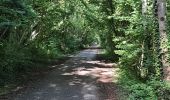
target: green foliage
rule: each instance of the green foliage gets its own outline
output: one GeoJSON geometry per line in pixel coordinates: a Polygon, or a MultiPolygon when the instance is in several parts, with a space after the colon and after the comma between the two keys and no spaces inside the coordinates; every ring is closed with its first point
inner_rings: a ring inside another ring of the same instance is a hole
{"type": "Polygon", "coordinates": [[[125,71],[121,71],[120,74],[121,77],[119,78],[119,82],[124,88],[127,92],[127,94],[128,100],[170,100],[170,87],[166,82],[159,80],[155,77],[153,77],[149,80],[146,81],[148,82],[142,82],[141,80],[137,80],[136,76],[135,76],[132,74],[128,73],[125,71]]]}
{"type": "Polygon", "coordinates": [[[0,13],[1,11],[0,20],[0,61],[0,85],[3,86],[16,80],[19,75],[21,78],[23,73],[27,73],[32,70],[36,66],[34,64],[40,60],[47,59],[56,58],[65,54],[73,52],[83,47],[90,45],[96,38],[96,33],[89,22],[86,18],[87,12],[86,8],[82,2],[78,0],[74,1],[68,0],[67,1],[63,0],[55,0],[51,1],[41,0],[1,0],[0,7],[0,13]]]}
{"type": "Polygon", "coordinates": [[[155,95],[152,87],[148,86],[145,84],[134,84],[136,85],[132,85],[130,88],[130,93],[129,100],[157,100],[156,96],[155,95]]]}
{"type": "Polygon", "coordinates": [[[161,67],[159,55],[160,51],[159,41],[158,25],[156,21],[155,16],[153,12],[154,6],[154,2],[149,0],[148,3],[147,13],[144,14],[147,16],[143,16],[141,7],[142,3],[139,1],[134,1],[128,0],[130,1],[117,1],[116,4],[117,4],[115,12],[113,15],[115,18],[118,29],[117,31],[118,33],[120,32],[124,34],[124,35],[120,37],[116,37],[112,40],[116,42],[116,45],[118,50],[114,51],[121,56],[119,59],[121,72],[120,79],[120,83],[122,83],[129,92],[129,99],[132,100],[169,100],[169,95],[170,97],[169,90],[170,90],[165,83],[160,81],[162,77],[161,67]],[[125,8],[132,9],[130,10],[125,10],[125,8]]]}
{"type": "MultiPolygon", "coordinates": [[[[34,68],[34,64],[39,60],[45,59],[56,58],[65,54],[70,53],[90,45],[95,42],[100,43],[105,49],[109,58],[113,58],[113,62],[117,58],[116,53],[119,57],[120,69],[122,73],[120,81],[127,86],[130,94],[130,100],[153,100],[157,99],[168,100],[169,94],[169,90],[167,86],[164,82],[160,82],[162,75],[161,71],[160,52],[160,37],[158,31],[158,24],[154,12],[155,7],[153,0],[147,0],[148,4],[147,11],[143,16],[141,7],[143,2],[137,0],[76,0],[1,0],[0,3],[0,52],[0,85],[4,86],[4,85],[13,81],[22,73],[26,73],[30,71],[34,68]],[[150,80],[153,76],[155,79],[150,80]]],[[[170,24],[169,15],[170,17],[169,11],[167,14],[168,22],[166,23],[170,24]]],[[[168,0],[167,8],[168,12],[170,9],[169,2],[168,0]]],[[[170,30],[168,26],[168,32],[170,30]]]]}
{"type": "Polygon", "coordinates": [[[23,73],[29,70],[32,65],[33,62],[31,60],[32,56],[30,51],[28,47],[25,45],[28,45],[28,37],[30,36],[30,32],[31,28],[29,25],[31,25],[33,20],[35,16],[35,14],[32,10],[29,5],[26,1],[16,0],[1,0],[0,7],[0,13],[1,11],[0,20],[0,33],[1,31],[0,38],[0,44],[1,42],[0,49],[1,53],[0,54],[0,86],[2,86],[12,82],[17,81],[16,78],[17,74],[21,73],[19,72],[23,72],[23,73]]]}
{"type": "Polygon", "coordinates": [[[153,11],[154,7],[154,2],[152,1],[146,1],[148,2],[147,11],[144,16],[142,13],[142,8],[141,10],[142,3],[139,1],[117,1],[117,7],[115,14],[112,16],[116,17],[116,22],[118,23],[122,23],[117,25],[118,29],[117,31],[119,34],[119,32],[123,33],[123,36],[116,37],[112,40],[117,43],[116,48],[117,46],[116,54],[118,54],[121,56],[119,60],[121,66],[121,70],[128,71],[132,74],[138,79],[145,81],[150,77],[153,75],[160,78],[161,77],[161,73],[160,66],[161,66],[159,56],[160,51],[159,42],[159,34],[157,31],[157,25],[154,13],[153,11]],[[127,6],[127,8],[131,9],[127,14],[124,8],[126,6],[127,6]]]}
{"type": "Polygon", "coordinates": [[[154,78],[151,79],[151,80],[147,82],[147,85],[152,87],[155,94],[158,98],[158,100],[170,100],[170,85],[167,83],[163,81],[159,81],[154,78]]]}
{"type": "Polygon", "coordinates": [[[4,85],[8,82],[14,81],[16,77],[16,74],[19,72],[24,72],[31,66],[31,62],[32,61],[28,60],[30,56],[28,52],[27,52],[28,50],[23,49],[25,48],[17,48],[16,45],[8,44],[4,44],[3,47],[4,48],[0,50],[2,51],[2,50],[4,51],[0,58],[1,59],[0,68],[0,85],[4,85]]]}

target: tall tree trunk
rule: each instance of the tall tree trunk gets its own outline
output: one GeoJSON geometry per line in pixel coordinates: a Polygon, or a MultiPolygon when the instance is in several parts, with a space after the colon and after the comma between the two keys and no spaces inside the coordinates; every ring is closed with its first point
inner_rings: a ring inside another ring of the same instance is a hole
{"type": "Polygon", "coordinates": [[[169,57],[168,52],[168,46],[167,48],[168,42],[168,38],[166,30],[166,1],[164,0],[157,0],[158,14],[157,12],[158,16],[159,29],[160,39],[160,52],[161,62],[163,70],[163,76],[166,81],[170,81],[170,68],[168,60],[169,57]]]}
{"type": "MultiPolygon", "coordinates": [[[[147,49],[146,43],[147,45],[146,41],[147,42],[146,40],[147,32],[146,33],[147,29],[146,31],[147,23],[146,25],[147,20],[146,22],[147,18],[146,20],[147,8],[147,0],[141,0],[142,4],[142,14],[143,24],[142,22],[143,26],[143,36],[144,38],[142,42],[142,52],[140,65],[139,69],[140,71],[140,77],[144,77],[141,75],[141,73],[144,73],[143,67],[146,65],[144,65],[147,57],[146,58],[147,55],[146,54],[148,50],[147,49]]],[[[147,75],[145,74],[147,73],[143,74],[143,75],[147,75]]]]}
{"type": "Polygon", "coordinates": [[[148,16],[147,18],[148,14],[148,4],[149,0],[142,0],[142,11],[143,27],[143,37],[142,48],[141,63],[141,69],[140,67],[141,73],[141,78],[145,79],[149,77],[150,76],[155,73],[155,72],[154,68],[155,69],[152,64],[153,63],[149,63],[152,62],[152,56],[151,47],[152,49],[151,41],[152,37],[151,39],[151,35],[148,31],[148,24],[147,20],[148,22],[148,16]]]}
{"type": "MultiPolygon", "coordinates": [[[[142,2],[142,13],[143,23],[144,33],[143,33],[145,37],[146,31],[146,19],[147,5],[147,0],[141,0],[142,2]]],[[[144,47],[145,43],[145,38],[142,43],[142,49],[141,62],[141,68],[143,66],[144,60],[144,54],[145,50],[144,52],[145,45],[144,47]]]]}

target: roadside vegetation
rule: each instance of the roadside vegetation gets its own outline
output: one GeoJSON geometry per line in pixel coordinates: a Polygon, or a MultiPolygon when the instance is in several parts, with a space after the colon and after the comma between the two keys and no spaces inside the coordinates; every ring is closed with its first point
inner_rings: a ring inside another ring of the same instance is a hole
{"type": "Polygon", "coordinates": [[[170,100],[170,86],[168,85],[170,81],[170,66],[169,62],[170,32],[170,2],[165,0],[0,0],[0,74],[0,88],[11,87],[10,85],[23,80],[27,74],[41,68],[39,66],[45,61],[49,61],[49,59],[57,59],[81,49],[89,46],[95,43],[100,44],[106,51],[106,57],[108,57],[119,64],[120,70],[120,75],[119,82],[127,92],[129,100],[170,100]]]}

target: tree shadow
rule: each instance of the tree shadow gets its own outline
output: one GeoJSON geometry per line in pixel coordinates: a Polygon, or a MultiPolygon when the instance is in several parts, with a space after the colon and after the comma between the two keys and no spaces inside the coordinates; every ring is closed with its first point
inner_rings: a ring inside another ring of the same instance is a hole
{"type": "Polygon", "coordinates": [[[81,86],[86,88],[86,89],[81,88],[83,89],[80,91],[83,91],[82,94],[84,98],[84,99],[81,100],[86,100],[85,98],[85,97],[88,98],[87,100],[117,100],[117,96],[118,94],[119,88],[116,82],[117,82],[118,75],[117,72],[119,70],[116,63],[107,62],[109,63],[107,63],[102,61],[96,60],[89,60],[91,61],[85,60],[78,60],[80,61],[78,65],[76,61],[74,65],[75,68],[71,68],[67,67],[68,69],[65,69],[65,67],[63,67],[64,69],[64,72],[63,69],[62,70],[61,76],[75,77],[70,81],[69,82],[69,86],[74,86],[81,85],[81,86]],[[75,67],[77,65],[80,67],[75,67]],[[68,71],[66,72],[65,72],[66,70],[68,71]],[[90,88],[87,88],[88,86],[90,88]],[[92,85],[89,85],[90,84],[92,85]]]}
{"type": "MultiPolygon", "coordinates": [[[[41,79],[37,80],[35,81],[37,82],[29,83],[29,85],[23,90],[19,91],[19,93],[17,93],[17,98],[20,98],[16,100],[70,100],[117,100],[117,96],[119,89],[117,84],[117,80],[118,76],[117,71],[119,70],[116,63],[113,63],[109,61],[100,60],[96,59],[91,59],[93,58],[97,58],[93,56],[97,54],[99,54],[94,51],[90,49],[83,52],[78,55],[72,56],[70,60],[68,60],[64,63],[57,65],[59,64],[50,65],[51,68],[55,68],[55,69],[41,79]]],[[[16,96],[16,95],[13,95],[11,100],[13,100],[14,96],[16,96]]]]}

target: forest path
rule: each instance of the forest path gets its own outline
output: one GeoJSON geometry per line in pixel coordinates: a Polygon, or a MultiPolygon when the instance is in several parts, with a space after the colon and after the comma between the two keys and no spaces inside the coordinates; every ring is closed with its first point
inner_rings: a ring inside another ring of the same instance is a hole
{"type": "Polygon", "coordinates": [[[19,93],[14,97],[13,96],[12,100],[117,100],[118,86],[116,85],[118,68],[116,68],[116,64],[112,63],[107,63],[103,61],[95,60],[96,56],[97,55],[101,53],[101,49],[96,49],[92,48],[94,49],[88,49],[81,51],[75,55],[71,56],[71,59],[67,60],[64,64],[56,65],[51,67],[57,67],[53,71],[46,75],[43,79],[39,80],[31,85],[30,87],[19,93]]]}

